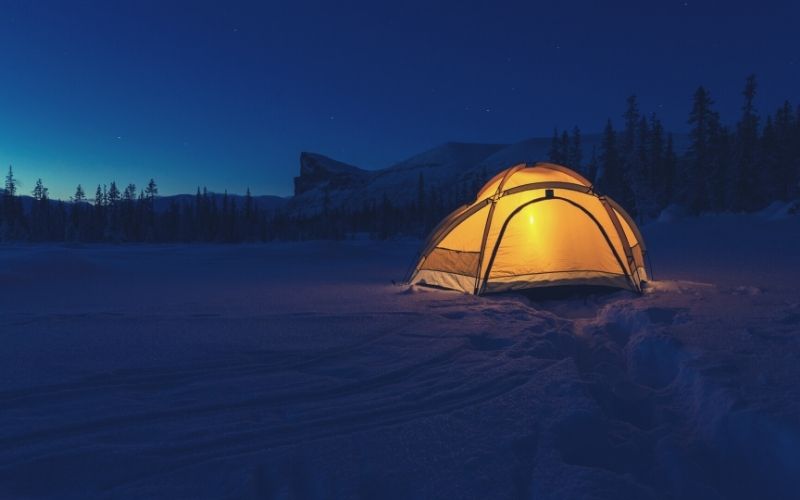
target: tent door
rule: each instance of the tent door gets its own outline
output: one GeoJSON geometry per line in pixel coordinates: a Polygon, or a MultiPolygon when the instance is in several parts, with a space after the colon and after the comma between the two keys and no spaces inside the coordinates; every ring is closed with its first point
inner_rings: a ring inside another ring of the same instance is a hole
{"type": "Polygon", "coordinates": [[[549,193],[544,197],[536,198],[517,207],[504,221],[491,252],[480,289],[480,294],[485,291],[493,271],[508,277],[516,274],[520,276],[544,274],[557,270],[569,273],[598,272],[624,276],[634,289],[636,289],[625,266],[609,236],[600,223],[587,209],[572,200],[549,193]],[[604,251],[598,251],[599,244],[604,251]]]}

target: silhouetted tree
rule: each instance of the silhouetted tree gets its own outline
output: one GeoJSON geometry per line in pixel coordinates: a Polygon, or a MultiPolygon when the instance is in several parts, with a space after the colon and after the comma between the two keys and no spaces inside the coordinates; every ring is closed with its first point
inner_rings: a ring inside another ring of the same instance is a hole
{"type": "Polygon", "coordinates": [[[600,169],[599,170],[599,179],[597,182],[599,192],[611,197],[634,213],[635,205],[631,191],[623,174],[622,165],[617,145],[617,135],[609,118],[604,130],[599,158],[600,169]]]}
{"type": "Polygon", "coordinates": [[[760,177],[757,164],[759,143],[758,128],[759,119],[756,113],[754,103],[757,87],[755,75],[750,75],[746,80],[745,87],[743,91],[744,103],[742,107],[742,115],[737,125],[735,156],[735,163],[736,169],[733,177],[732,196],[734,209],[754,210],[762,206],[764,201],[759,184],[760,177]]]}
{"type": "Polygon", "coordinates": [[[572,131],[572,135],[569,144],[567,156],[567,163],[569,167],[577,171],[582,172],[582,164],[583,156],[581,142],[581,133],[579,127],[575,126],[572,131]]]}
{"type": "Polygon", "coordinates": [[[587,166],[586,173],[587,179],[594,184],[596,184],[598,175],[598,164],[597,151],[595,146],[593,146],[589,162],[587,166]]]}
{"type": "Polygon", "coordinates": [[[66,230],[66,239],[72,241],[82,241],[85,237],[84,218],[84,205],[86,198],[86,196],[81,184],[77,184],[75,193],[72,198],[72,202],[70,214],[70,222],[69,226],[66,230]]]}
{"type": "Polygon", "coordinates": [[[41,179],[38,179],[32,192],[33,200],[31,207],[31,225],[30,236],[33,241],[44,241],[48,238],[50,230],[50,218],[49,209],[48,190],[44,185],[41,179]]]}
{"type": "Polygon", "coordinates": [[[560,164],[565,163],[565,158],[562,157],[561,137],[557,128],[554,128],[554,130],[548,154],[548,160],[553,163],[560,164]]]}
{"type": "Polygon", "coordinates": [[[708,188],[711,181],[710,175],[711,171],[709,165],[712,159],[712,145],[720,132],[719,116],[712,108],[713,102],[709,94],[704,87],[699,86],[694,95],[694,99],[688,122],[692,127],[690,134],[690,144],[685,165],[684,177],[685,181],[683,197],[689,208],[693,213],[698,213],[709,208],[708,188]]]}
{"type": "Polygon", "coordinates": [[[569,159],[570,139],[569,134],[565,129],[561,135],[559,143],[559,156],[561,160],[559,163],[563,165],[568,165],[569,159]]]}
{"type": "Polygon", "coordinates": [[[23,222],[23,210],[21,200],[16,196],[17,190],[17,181],[14,175],[12,166],[9,166],[4,185],[2,208],[2,226],[0,226],[0,239],[7,241],[22,238],[24,234],[23,222]]]}

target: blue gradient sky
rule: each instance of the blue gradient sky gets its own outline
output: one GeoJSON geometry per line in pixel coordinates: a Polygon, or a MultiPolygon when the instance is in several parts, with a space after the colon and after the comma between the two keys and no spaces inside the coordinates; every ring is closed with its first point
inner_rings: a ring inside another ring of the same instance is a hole
{"type": "Polygon", "coordinates": [[[800,102],[800,35],[797,30],[798,2],[755,2],[740,6],[733,2],[366,2],[61,2],[0,0],[0,166],[13,165],[26,193],[40,176],[55,197],[69,197],[79,182],[92,194],[98,182],[143,183],[154,176],[164,194],[191,192],[200,184],[216,191],[242,192],[249,185],[255,194],[290,194],[300,150],[316,151],[367,168],[380,168],[444,141],[508,142],[551,134],[553,127],[581,126],[585,131],[599,131],[608,116],[619,122],[626,94],[637,93],[644,111],[657,111],[672,131],[684,131],[692,92],[699,83],[709,87],[726,122],[736,119],[745,75],[755,71],[760,81],[759,106],[770,111],[785,99],[800,102]]]}

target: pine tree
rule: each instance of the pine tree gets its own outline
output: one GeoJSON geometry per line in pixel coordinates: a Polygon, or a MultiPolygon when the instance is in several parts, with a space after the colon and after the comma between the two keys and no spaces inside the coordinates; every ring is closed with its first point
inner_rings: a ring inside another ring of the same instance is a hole
{"type": "Polygon", "coordinates": [[[587,179],[593,184],[597,184],[598,168],[598,160],[597,155],[596,146],[593,146],[592,149],[590,160],[587,166],[587,179]]]}
{"type": "Polygon", "coordinates": [[[693,105],[688,122],[692,127],[690,134],[690,144],[684,178],[683,198],[692,213],[699,213],[710,208],[708,189],[711,182],[718,182],[719,179],[711,179],[712,145],[720,129],[719,116],[712,108],[713,104],[710,95],[701,85],[695,92],[693,105]]]}
{"type": "Polygon", "coordinates": [[[222,199],[222,204],[220,213],[218,214],[217,231],[217,237],[219,241],[225,241],[228,239],[226,237],[228,228],[226,224],[228,219],[229,202],[227,190],[225,190],[222,199]]]}
{"type": "Polygon", "coordinates": [[[155,239],[156,224],[155,201],[159,191],[156,182],[151,177],[143,193],[143,214],[145,229],[145,236],[148,241],[155,239]]]}
{"type": "Polygon", "coordinates": [[[611,120],[609,119],[604,129],[600,148],[598,176],[597,183],[600,190],[612,197],[618,194],[621,190],[621,176],[617,146],[617,136],[613,128],[611,120]]]}
{"type": "Polygon", "coordinates": [[[763,128],[760,140],[760,146],[761,154],[759,159],[760,173],[760,183],[763,186],[761,195],[767,200],[776,200],[782,198],[781,189],[775,181],[779,178],[780,166],[779,150],[780,146],[775,126],[771,115],[768,115],[763,128]]]}
{"type": "Polygon", "coordinates": [[[573,169],[578,171],[582,171],[582,162],[581,135],[579,127],[575,126],[572,132],[572,136],[569,144],[567,164],[573,169]]]}
{"type": "Polygon", "coordinates": [[[599,187],[598,191],[603,195],[607,195],[614,199],[635,216],[635,205],[630,188],[623,176],[621,161],[617,145],[617,135],[609,118],[604,130],[599,158],[599,179],[597,183],[599,187]]]}
{"type": "Polygon", "coordinates": [[[663,166],[661,170],[661,182],[663,183],[662,206],[665,207],[670,203],[676,200],[676,179],[678,167],[678,159],[674,149],[673,135],[671,133],[667,135],[667,140],[665,149],[663,166]]]}
{"type": "Polygon", "coordinates": [[[654,216],[656,209],[655,198],[651,189],[651,153],[650,149],[651,143],[649,122],[643,114],[639,119],[636,129],[634,154],[629,165],[628,180],[633,193],[636,206],[636,210],[640,217],[646,217],[654,216]]]}
{"type": "Polygon", "coordinates": [[[798,180],[797,173],[800,168],[800,147],[795,140],[795,132],[797,125],[790,101],[784,101],[783,105],[777,110],[775,117],[775,140],[774,163],[770,173],[770,185],[774,186],[774,199],[788,200],[794,197],[796,184],[798,180]]]}
{"type": "Polygon", "coordinates": [[[108,193],[104,196],[106,199],[109,206],[115,206],[120,200],[120,193],[118,189],[115,181],[111,181],[109,186],[108,193]]]}
{"type": "Polygon", "coordinates": [[[8,169],[8,172],[5,178],[4,191],[4,196],[8,198],[13,198],[16,194],[17,187],[17,183],[13,173],[13,167],[10,165],[8,169]]]}
{"type": "Polygon", "coordinates": [[[104,238],[109,241],[116,242],[120,241],[122,237],[120,226],[120,206],[121,195],[115,181],[111,181],[107,192],[104,192],[104,197],[107,215],[106,232],[104,238]]]}
{"type": "Polygon", "coordinates": [[[122,237],[128,241],[136,241],[138,238],[136,225],[136,185],[130,182],[125,188],[121,197],[119,210],[120,230],[122,237]]]}
{"type": "Polygon", "coordinates": [[[244,237],[248,242],[252,242],[255,238],[255,233],[256,219],[257,219],[254,208],[254,204],[250,189],[251,188],[247,187],[245,196],[243,209],[244,227],[244,237]]]}
{"type": "Polygon", "coordinates": [[[104,189],[98,184],[95,194],[93,210],[92,239],[96,241],[102,239],[106,231],[105,206],[104,189]]]}
{"type": "Polygon", "coordinates": [[[755,75],[750,75],[747,79],[743,93],[744,101],[741,118],[737,125],[736,138],[736,157],[735,162],[736,166],[732,189],[732,196],[736,208],[747,210],[754,210],[762,206],[764,199],[759,181],[758,167],[757,163],[759,138],[758,133],[758,117],[756,113],[754,103],[757,87],[755,75]]]}
{"type": "Polygon", "coordinates": [[[624,121],[624,127],[623,138],[620,145],[620,152],[624,155],[632,155],[636,144],[636,134],[640,116],[637,99],[637,95],[630,95],[626,100],[626,110],[623,115],[624,121]]]}
{"type": "Polygon", "coordinates": [[[133,203],[136,199],[136,185],[130,182],[125,188],[121,196],[121,201],[129,203],[133,203]]]}
{"type": "Polygon", "coordinates": [[[573,166],[568,164],[569,160],[570,138],[568,133],[565,129],[562,133],[559,145],[559,155],[560,161],[557,163],[564,165],[573,166]]]}
{"type": "Polygon", "coordinates": [[[70,226],[66,231],[67,239],[71,241],[79,241],[83,239],[83,205],[86,199],[86,196],[81,184],[77,184],[75,193],[72,198],[72,202],[70,216],[70,226]]]}
{"type": "Polygon", "coordinates": [[[157,185],[152,177],[148,183],[144,191],[147,199],[151,206],[154,206],[156,196],[158,195],[158,190],[157,185]]]}
{"type": "Polygon", "coordinates": [[[79,183],[78,185],[75,194],[73,197],[73,201],[77,203],[79,203],[84,202],[86,198],[85,193],[81,185],[79,183]]]}
{"type": "Polygon", "coordinates": [[[560,135],[557,128],[554,128],[553,135],[548,153],[548,160],[553,163],[560,164],[564,163],[564,160],[561,155],[561,144],[560,135]]]}
{"type": "Polygon", "coordinates": [[[36,183],[32,193],[33,198],[34,198],[31,211],[31,236],[34,241],[43,241],[48,238],[50,231],[50,224],[48,194],[48,190],[44,185],[40,177],[36,183]]]}
{"type": "Polygon", "coordinates": [[[41,178],[38,178],[32,193],[33,198],[37,201],[41,201],[46,199],[48,190],[43,184],[41,178]]]}
{"type": "Polygon", "coordinates": [[[629,199],[626,209],[634,215],[639,215],[637,204],[643,197],[642,188],[642,167],[637,148],[639,141],[640,114],[636,95],[630,95],[626,100],[626,110],[623,115],[624,126],[618,146],[620,176],[625,191],[619,194],[629,199]]]}
{"type": "Polygon", "coordinates": [[[17,186],[17,182],[14,176],[12,166],[9,166],[5,179],[2,204],[2,226],[0,226],[0,239],[7,241],[15,239],[19,236],[19,228],[22,211],[20,207],[16,196],[17,186]]]}
{"type": "Polygon", "coordinates": [[[231,197],[228,215],[228,242],[237,242],[241,239],[239,237],[238,218],[238,210],[237,203],[235,198],[231,197]]]}
{"type": "Polygon", "coordinates": [[[664,158],[665,154],[664,147],[665,142],[663,125],[654,112],[650,117],[649,128],[650,130],[647,147],[648,151],[647,168],[647,180],[649,191],[654,201],[656,211],[662,210],[666,205],[667,201],[664,196],[664,158]]]}

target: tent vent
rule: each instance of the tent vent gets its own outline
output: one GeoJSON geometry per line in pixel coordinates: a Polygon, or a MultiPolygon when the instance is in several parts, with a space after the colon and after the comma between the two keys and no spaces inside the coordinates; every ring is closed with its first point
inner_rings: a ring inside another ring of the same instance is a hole
{"type": "Polygon", "coordinates": [[[546,198],[550,199],[554,198],[554,190],[552,189],[547,189],[546,188],[545,193],[546,198]]]}

